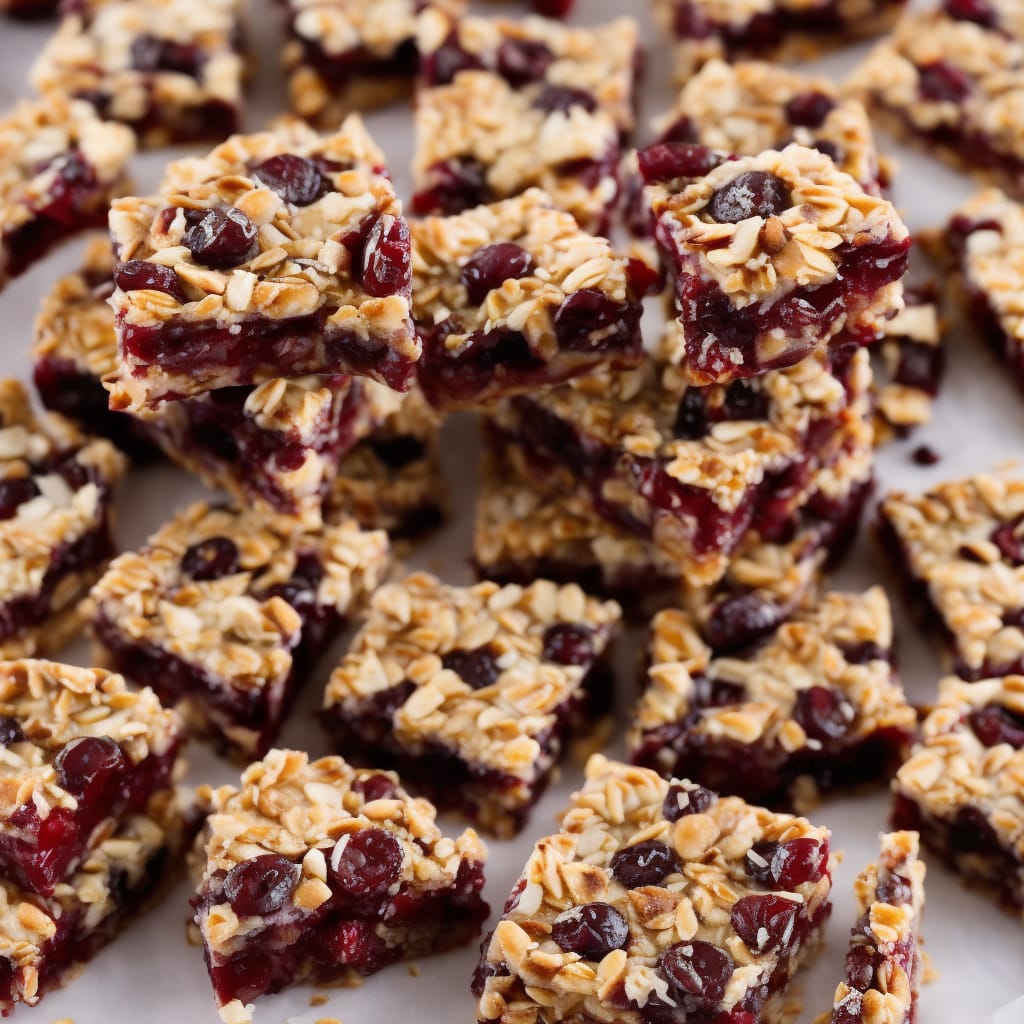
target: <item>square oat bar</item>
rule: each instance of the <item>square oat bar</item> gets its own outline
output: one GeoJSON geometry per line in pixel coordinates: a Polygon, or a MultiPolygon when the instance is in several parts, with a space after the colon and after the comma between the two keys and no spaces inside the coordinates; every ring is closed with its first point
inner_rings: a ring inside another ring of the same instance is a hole
{"type": "Polygon", "coordinates": [[[651,625],[645,685],[635,712],[629,742],[631,760],[667,776],[684,776],[712,789],[732,793],[757,803],[789,804],[809,789],[820,791],[875,780],[896,769],[909,748],[916,721],[892,667],[892,620],[883,589],[876,587],[862,594],[828,593],[798,611],[752,647],[723,655],[707,645],[691,615],[671,608],[658,614],[651,625]]]}
{"type": "Polygon", "coordinates": [[[549,782],[565,743],[594,712],[606,712],[611,683],[609,646],[621,615],[617,604],[587,598],[578,586],[537,581],[526,587],[485,582],[469,587],[451,587],[422,572],[383,587],[373,597],[369,617],[327,684],[321,717],[339,752],[380,765],[394,765],[405,780],[426,792],[441,808],[459,810],[488,832],[508,837],[526,825],[528,813],[549,782]]]}
{"type": "Polygon", "coordinates": [[[122,198],[111,207],[110,222],[116,257],[112,303],[116,314],[120,363],[110,384],[112,409],[135,411],[219,388],[262,383],[275,378],[352,373],[370,376],[401,391],[409,389],[420,350],[410,317],[411,265],[408,225],[384,167],[384,157],[355,116],[331,136],[322,137],[299,121],[285,122],[272,131],[231,138],[202,158],[172,163],[156,196],[122,198]]]}
{"type": "Polygon", "coordinates": [[[538,841],[483,952],[473,983],[478,1024],[498,1024],[614,1021],[618,1024],[651,1024],[679,1019],[678,1008],[685,1007],[688,1022],[783,1020],[790,979],[818,952],[831,908],[829,898],[834,860],[829,851],[830,832],[803,819],[748,805],[736,797],[721,797],[687,780],[666,781],[650,770],[614,763],[597,754],[588,763],[584,788],[575,794],[558,833],[538,841]]]}
{"type": "Polygon", "coordinates": [[[471,829],[451,839],[435,825],[435,810],[426,800],[410,798],[393,774],[352,768],[337,756],[311,761],[305,753],[276,749],[245,770],[239,786],[201,787],[200,800],[209,814],[195,850],[199,886],[193,904],[222,1021],[243,1024],[252,1020],[252,999],[302,981],[324,984],[371,974],[399,959],[426,955],[466,944],[477,935],[490,910],[481,897],[486,849],[471,829]]]}
{"type": "Polygon", "coordinates": [[[150,681],[166,704],[180,706],[189,725],[202,734],[211,734],[236,754],[257,758],[272,744],[295,691],[347,619],[382,579],[389,565],[387,538],[382,532],[364,532],[351,521],[310,533],[278,533],[251,510],[239,511],[202,502],[189,507],[155,533],[139,551],[120,555],[92,591],[94,636],[105,660],[134,681],[150,681]]]}

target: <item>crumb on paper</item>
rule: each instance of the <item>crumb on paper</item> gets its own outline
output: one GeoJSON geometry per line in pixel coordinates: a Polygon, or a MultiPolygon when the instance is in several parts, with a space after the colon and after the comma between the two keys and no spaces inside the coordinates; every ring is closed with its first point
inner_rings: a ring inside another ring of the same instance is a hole
{"type": "Polygon", "coordinates": [[[410,964],[408,967],[408,973],[410,977],[416,978],[420,977],[421,973],[418,965],[414,964],[410,964]]]}
{"type": "Polygon", "coordinates": [[[329,1000],[329,996],[323,992],[315,992],[310,996],[309,1003],[310,1007],[317,1007],[325,1005],[329,1000]]]}
{"type": "Polygon", "coordinates": [[[322,1018],[318,1018],[314,1024],[342,1024],[342,1021],[340,1019],[332,1017],[326,1017],[322,1018]]]}
{"type": "Polygon", "coordinates": [[[925,985],[931,984],[940,979],[941,974],[935,966],[933,959],[928,952],[921,950],[922,963],[921,982],[925,985]]]}

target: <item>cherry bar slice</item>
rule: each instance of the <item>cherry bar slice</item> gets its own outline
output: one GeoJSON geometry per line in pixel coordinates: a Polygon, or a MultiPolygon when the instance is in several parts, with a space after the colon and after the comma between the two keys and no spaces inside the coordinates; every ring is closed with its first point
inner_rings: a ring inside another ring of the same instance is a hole
{"type": "Polygon", "coordinates": [[[606,239],[584,233],[569,214],[553,209],[544,193],[534,189],[514,198],[448,217],[427,217],[412,224],[414,253],[413,314],[424,351],[416,372],[425,398],[438,409],[454,409],[541,390],[604,365],[637,363],[643,354],[640,330],[641,305],[630,286],[626,266],[614,253],[606,239]]]}
{"type": "Polygon", "coordinates": [[[173,794],[175,761],[183,738],[177,716],[162,708],[153,690],[129,691],[123,678],[102,670],[87,670],[45,661],[23,660],[0,662],[0,741],[4,749],[4,797],[0,805],[0,872],[13,886],[49,898],[91,858],[97,844],[118,824],[149,813],[154,802],[173,794]]]}
{"type": "Polygon", "coordinates": [[[410,797],[392,773],[354,769],[336,756],[310,762],[306,753],[276,749],[245,770],[239,786],[201,787],[199,797],[209,815],[201,835],[198,889],[193,905],[221,1018],[240,1024],[250,1021],[253,999],[298,983],[354,982],[400,959],[418,957],[464,945],[477,935],[490,910],[481,897],[486,850],[472,829],[449,839],[435,826],[435,810],[427,801],[410,797]]]}
{"type": "Polygon", "coordinates": [[[1024,677],[1011,675],[970,683],[950,677],[940,682],[938,703],[923,722],[920,741],[895,778],[892,821],[896,828],[918,830],[925,846],[970,883],[992,893],[1009,912],[1024,921],[1024,793],[1020,784],[1024,774],[1024,677]]]}
{"type": "Polygon", "coordinates": [[[925,864],[918,858],[919,838],[917,833],[904,831],[882,835],[880,861],[866,867],[857,877],[854,887],[858,912],[857,922],[853,929],[845,962],[844,978],[836,990],[830,1024],[864,1024],[881,1016],[895,1024],[913,1024],[917,1019],[917,1000],[924,969],[919,932],[925,901],[925,864]]]}
{"type": "Polygon", "coordinates": [[[220,141],[240,128],[245,60],[243,53],[243,4],[238,0],[83,0],[68,4],[59,25],[36,60],[31,72],[32,85],[41,92],[58,92],[88,101],[102,117],[128,125],[145,148],[200,141],[220,141]]]}
{"type": "Polygon", "coordinates": [[[243,757],[259,756],[272,744],[295,691],[345,622],[380,581],[388,565],[388,544],[383,532],[363,532],[351,521],[307,533],[277,532],[256,513],[199,503],[186,509],[154,534],[140,550],[119,556],[93,590],[95,637],[112,665],[136,682],[149,682],[168,705],[179,706],[196,733],[215,736],[220,745],[243,757]]]}
{"type": "Polygon", "coordinates": [[[754,1024],[776,1020],[794,974],[818,952],[831,908],[829,898],[834,858],[829,855],[829,831],[792,815],[779,815],[712,792],[686,779],[663,780],[654,772],[593,756],[587,765],[585,785],[573,797],[559,832],[538,841],[484,949],[472,983],[478,1024],[511,1024],[524,1018],[544,1024],[605,1020],[631,1024],[754,1024]],[[785,873],[765,874],[759,850],[782,849],[785,873]]]}
{"type": "Polygon", "coordinates": [[[648,645],[648,669],[628,740],[631,760],[666,775],[684,775],[707,787],[773,806],[789,804],[798,792],[823,791],[877,780],[894,772],[909,749],[917,720],[894,674],[891,662],[892,622],[885,593],[878,586],[861,595],[830,592],[806,605],[753,644],[728,652],[715,651],[700,635],[693,616],[671,608],[654,617],[648,645]]]}
{"type": "Polygon", "coordinates": [[[620,616],[618,605],[587,598],[578,586],[538,581],[526,587],[482,583],[466,588],[447,586],[423,572],[383,587],[373,596],[369,617],[327,684],[321,718],[339,753],[398,769],[409,783],[424,791],[440,808],[457,810],[491,833],[509,837],[525,826],[530,809],[545,789],[567,740],[594,716],[607,713],[611,681],[608,648],[620,616]]]}
{"type": "Polygon", "coordinates": [[[232,137],[204,158],[171,165],[158,195],[120,199],[111,209],[110,222],[115,251],[114,294],[119,359],[109,386],[111,409],[134,411],[221,388],[264,383],[277,377],[348,374],[368,376],[400,391],[409,390],[420,351],[410,316],[411,257],[408,227],[384,166],[383,155],[355,117],[324,138],[296,120],[260,134],[232,137]]]}
{"type": "Polygon", "coordinates": [[[136,147],[130,130],[101,118],[87,103],[52,94],[37,100],[21,101],[0,118],[0,291],[62,241],[87,229],[105,226],[109,202],[131,188],[126,169],[136,147]]]}

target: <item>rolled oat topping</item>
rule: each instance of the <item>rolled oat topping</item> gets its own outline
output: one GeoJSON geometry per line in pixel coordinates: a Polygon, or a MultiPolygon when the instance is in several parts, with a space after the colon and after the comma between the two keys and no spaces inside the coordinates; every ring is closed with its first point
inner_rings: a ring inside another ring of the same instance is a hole
{"type": "Polygon", "coordinates": [[[1024,481],[984,474],[968,479],[945,483],[918,497],[895,491],[887,496],[880,506],[882,540],[892,551],[909,587],[910,596],[921,601],[946,640],[955,672],[965,678],[974,679],[1020,671],[1024,664],[1024,561],[1024,481]]]}
{"type": "Polygon", "coordinates": [[[112,408],[134,410],[224,386],[262,382],[274,377],[357,370],[406,387],[420,349],[411,324],[407,226],[384,165],[383,155],[355,116],[325,138],[298,121],[283,122],[273,131],[228,139],[205,157],[171,163],[157,196],[121,199],[111,208],[110,223],[118,262],[112,304],[116,312],[121,361],[110,384],[112,408]],[[290,361],[258,353],[244,365],[200,364],[189,343],[190,332],[219,330],[228,340],[259,333],[291,329],[309,339],[309,344],[289,347],[290,361]]]}
{"type": "Polygon", "coordinates": [[[562,820],[560,832],[539,841],[486,948],[475,978],[478,1022],[545,1024],[586,1020],[639,1024],[691,1003],[707,1011],[747,1011],[753,1020],[770,1014],[789,978],[813,952],[830,905],[829,831],[792,815],[778,815],[731,797],[722,798],[685,780],[665,781],[651,771],[615,763],[595,754],[587,765],[587,780],[562,820]]]}

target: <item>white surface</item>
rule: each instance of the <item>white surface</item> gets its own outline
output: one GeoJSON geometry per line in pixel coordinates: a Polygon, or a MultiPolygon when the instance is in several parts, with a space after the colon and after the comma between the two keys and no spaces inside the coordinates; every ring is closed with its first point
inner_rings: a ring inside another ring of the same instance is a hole
{"type": "MultiPolygon", "coordinates": [[[[18,1009],[15,1021],[73,1019],[76,1024],[217,1022],[200,950],[187,946],[184,935],[189,887],[181,882],[158,909],[137,922],[101,953],[66,990],[50,994],[36,1011],[18,1009]]],[[[951,873],[930,862],[924,939],[939,977],[922,994],[920,1024],[1024,1024],[1024,929],[985,897],[965,892],[951,873]]],[[[1024,455],[1024,401],[1001,371],[958,330],[945,388],[933,424],[910,440],[885,449],[878,463],[879,491],[895,487],[916,491],[939,480],[984,469],[1024,455]],[[909,459],[913,446],[926,441],[943,455],[940,464],[921,470],[909,459]]],[[[258,1002],[256,1022],[309,1024],[331,1015],[349,1024],[433,1022],[440,1024],[470,1024],[474,1014],[467,984],[477,955],[475,946],[420,962],[418,978],[403,963],[380,973],[358,990],[331,990],[326,1006],[310,1008],[311,988],[301,987],[258,1002]]],[[[828,800],[813,817],[834,829],[834,846],[847,852],[836,877],[835,906],[827,951],[804,979],[804,1022],[830,1007],[853,919],[852,881],[860,866],[876,856],[878,832],[886,827],[887,797],[881,789],[873,795],[828,800]]],[[[467,582],[476,458],[474,432],[465,418],[445,431],[445,473],[460,499],[457,520],[416,552],[411,564],[438,572],[453,582],[467,582]]],[[[28,348],[34,311],[55,277],[77,266],[84,243],[72,242],[0,295],[0,372],[29,380],[28,348]]],[[[902,151],[883,138],[884,149],[901,159],[894,193],[913,229],[942,224],[952,208],[973,191],[968,180],[917,154],[902,151]]],[[[121,501],[118,538],[123,548],[137,545],[173,511],[199,496],[203,488],[180,472],[159,468],[131,474],[121,501]]],[[[579,766],[566,764],[562,780],[537,807],[527,831],[515,842],[492,842],[486,896],[499,909],[535,841],[549,831],[580,775],[579,766]]],[[[259,5],[252,19],[261,62],[248,126],[255,128],[285,107],[277,63],[279,12],[269,0],[252,0],[259,5]]],[[[0,108],[26,91],[25,74],[49,29],[0,23],[0,108]]],[[[897,601],[902,672],[911,700],[926,701],[934,694],[939,661],[906,620],[897,601]]],[[[403,106],[367,119],[386,151],[400,193],[407,197],[412,143],[408,109],[403,106]]],[[[329,657],[316,673],[285,729],[282,742],[321,755],[328,750],[311,716],[333,660],[329,657]]],[[[877,550],[864,539],[835,581],[840,587],[861,588],[883,579],[893,592],[877,550]]],[[[652,59],[647,71],[644,120],[668,103],[666,56],[656,45],[652,26],[643,27],[652,59]]],[[[201,745],[190,748],[191,781],[228,782],[237,774],[201,745]]],[[[628,10],[646,11],[646,1],[578,0],[577,22],[596,22],[628,10]]],[[[143,187],[153,186],[168,153],[140,158],[136,172],[143,187]]],[[[625,715],[633,685],[634,649],[625,649],[619,703],[625,715]]],[[[846,53],[824,62],[837,75],[850,67],[854,54],[846,53]]],[[[84,643],[68,655],[69,661],[89,657],[84,643]]]]}

